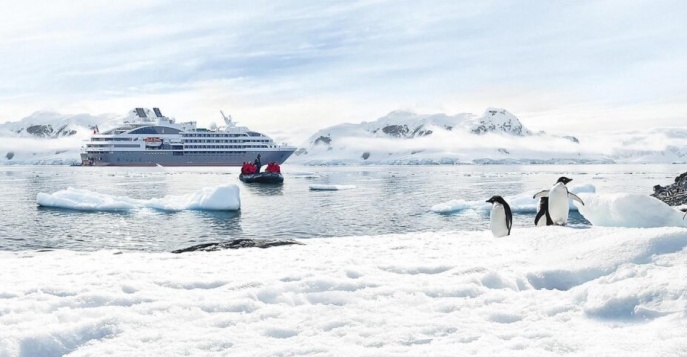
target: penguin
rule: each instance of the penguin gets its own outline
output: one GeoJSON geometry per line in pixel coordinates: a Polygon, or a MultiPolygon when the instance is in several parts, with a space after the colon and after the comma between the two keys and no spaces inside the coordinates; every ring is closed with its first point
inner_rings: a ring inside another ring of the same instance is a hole
{"type": "Polygon", "coordinates": [[[540,197],[539,202],[538,210],[534,222],[536,226],[547,226],[554,225],[550,215],[548,211],[548,197],[540,197]],[[545,216],[545,220],[540,219],[545,216]]]}
{"type": "Polygon", "coordinates": [[[554,225],[566,225],[568,217],[569,206],[568,202],[568,198],[572,199],[584,205],[584,202],[576,195],[568,191],[566,184],[572,181],[572,179],[565,177],[560,177],[554,186],[549,190],[544,190],[534,195],[534,198],[548,197],[548,212],[554,225]]]}
{"type": "Polygon", "coordinates": [[[490,225],[494,237],[501,237],[510,235],[512,224],[512,213],[509,205],[501,196],[495,195],[485,202],[492,203],[490,215],[490,225]]]}

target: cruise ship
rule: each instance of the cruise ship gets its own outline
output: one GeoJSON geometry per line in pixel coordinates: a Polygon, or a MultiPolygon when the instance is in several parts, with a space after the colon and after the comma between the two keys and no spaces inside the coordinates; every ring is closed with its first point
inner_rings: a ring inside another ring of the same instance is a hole
{"type": "Polygon", "coordinates": [[[245,162],[253,162],[259,154],[262,163],[274,162],[281,164],[295,151],[296,147],[276,143],[268,136],[237,125],[231,118],[220,111],[226,125],[210,129],[198,128],[195,121],[180,123],[163,115],[159,108],[136,108],[130,111],[123,124],[102,133],[95,127],[93,134],[82,149],[81,164],[87,166],[240,166],[245,162]]]}

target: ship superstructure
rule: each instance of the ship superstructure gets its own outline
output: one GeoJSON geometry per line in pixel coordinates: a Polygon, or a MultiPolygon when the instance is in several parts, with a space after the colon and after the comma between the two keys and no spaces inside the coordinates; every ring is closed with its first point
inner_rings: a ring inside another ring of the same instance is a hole
{"type": "Polygon", "coordinates": [[[260,154],[262,163],[275,162],[281,164],[295,151],[295,147],[276,143],[269,137],[261,133],[249,130],[247,127],[237,126],[230,116],[223,115],[225,126],[208,129],[198,127],[195,121],[176,123],[174,119],[164,116],[159,109],[134,108],[121,125],[101,133],[96,126],[92,136],[83,149],[81,155],[82,164],[94,166],[240,166],[245,162],[251,162],[260,154]]]}

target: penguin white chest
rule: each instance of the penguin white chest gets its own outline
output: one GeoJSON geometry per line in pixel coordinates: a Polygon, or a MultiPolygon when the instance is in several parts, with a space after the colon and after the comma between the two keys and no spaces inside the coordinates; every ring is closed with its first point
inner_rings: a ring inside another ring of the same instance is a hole
{"type": "Polygon", "coordinates": [[[565,225],[567,222],[569,210],[568,197],[568,191],[566,186],[562,183],[558,183],[553,186],[549,192],[549,200],[548,202],[549,214],[554,224],[559,225],[565,225]]]}
{"type": "Polygon", "coordinates": [[[494,237],[498,237],[507,236],[509,233],[506,214],[505,210],[503,205],[499,203],[493,203],[490,214],[490,224],[492,232],[494,237]]]}

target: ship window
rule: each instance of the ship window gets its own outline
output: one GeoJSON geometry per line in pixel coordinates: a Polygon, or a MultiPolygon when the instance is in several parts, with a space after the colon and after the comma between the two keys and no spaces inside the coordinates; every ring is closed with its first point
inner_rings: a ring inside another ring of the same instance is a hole
{"type": "Polygon", "coordinates": [[[180,130],[171,128],[167,128],[162,126],[145,126],[147,127],[142,127],[131,131],[130,134],[142,134],[146,135],[155,134],[177,134],[181,131],[180,130]]]}

